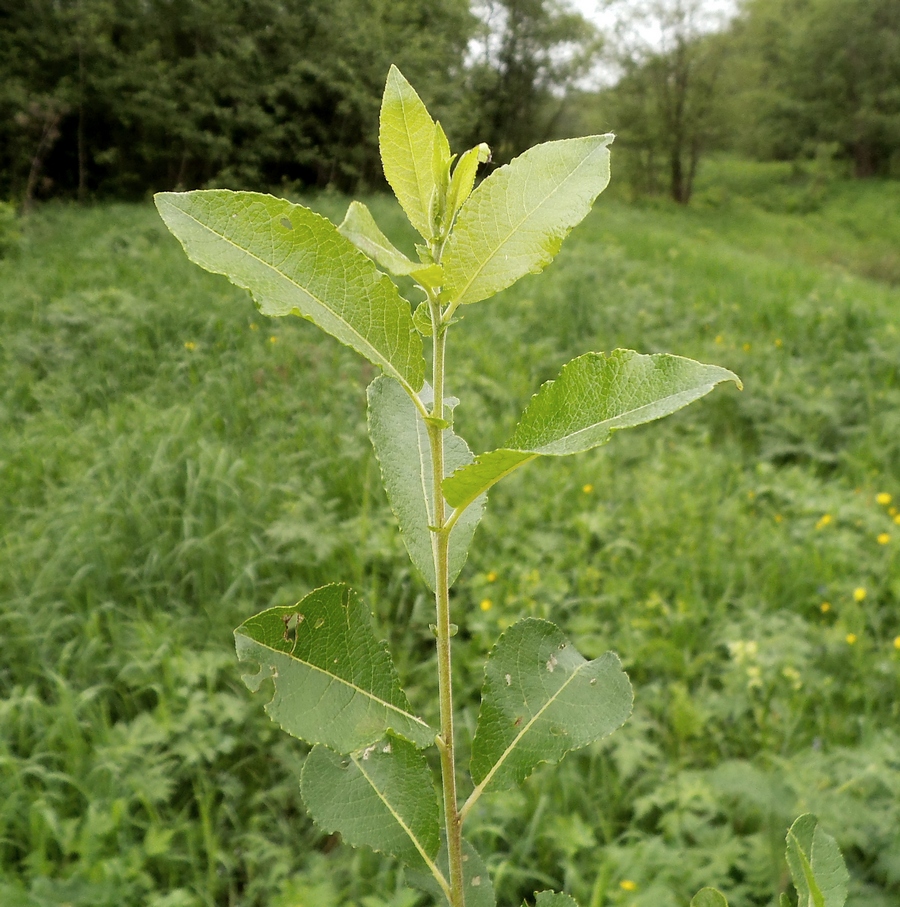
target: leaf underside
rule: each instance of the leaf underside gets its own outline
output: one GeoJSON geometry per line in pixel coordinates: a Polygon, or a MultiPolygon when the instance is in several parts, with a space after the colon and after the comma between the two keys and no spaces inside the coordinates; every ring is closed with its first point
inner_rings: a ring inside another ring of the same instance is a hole
{"type": "Polygon", "coordinates": [[[189,258],[208,271],[226,275],[234,284],[250,291],[262,314],[276,316],[299,314],[359,353],[415,393],[423,386],[425,369],[421,340],[413,325],[409,306],[392,282],[329,221],[302,206],[259,193],[203,190],[183,193],[159,193],[154,198],[162,219],[182,244],[189,258]]]}
{"type": "Polygon", "coordinates": [[[321,743],[340,753],[352,753],[379,741],[389,729],[422,748],[433,743],[435,733],[423,720],[412,714],[385,644],[374,637],[370,614],[354,591],[340,583],[316,589],[294,606],[272,608],[249,619],[235,630],[236,651],[240,660],[259,664],[258,673],[242,677],[251,691],[257,691],[264,678],[273,677],[276,691],[266,709],[271,718],[290,734],[310,743],[321,743]]]}
{"type": "Polygon", "coordinates": [[[823,831],[815,815],[807,814],[798,818],[788,831],[786,857],[793,881],[798,893],[798,907],[843,907],[847,897],[849,877],[841,852],[834,838],[823,831]]]}
{"type": "Polygon", "coordinates": [[[389,736],[369,747],[347,756],[341,755],[323,746],[315,746],[306,759],[301,778],[301,790],[305,804],[316,824],[326,832],[338,832],[351,846],[365,846],[396,857],[409,865],[425,868],[441,847],[438,803],[432,785],[432,777],[424,755],[408,742],[393,736],[389,736]]]}
{"type": "Polygon", "coordinates": [[[587,353],[567,363],[555,380],[545,383],[529,403],[507,445],[503,448],[478,456],[473,464],[462,468],[443,482],[445,498],[454,507],[463,506],[521,465],[538,456],[563,456],[582,452],[606,443],[615,431],[643,424],[670,414],[710,392],[719,382],[733,381],[740,386],[738,377],[726,369],[667,354],[642,355],[630,350],[616,350],[609,354],[587,353]]]}
{"type": "Polygon", "coordinates": [[[622,725],[631,713],[633,697],[631,686],[616,654],[609,652],[592,661],[586,661],[568,641],[558,627],[547,621],[530,618],[520,621],[503,634],[491,652],[486,666],[481,708],[472,745],[471,771],[474,782],[485,790],[497,790],[521,784],[540,762],[559,762],[569,751],[585,746],[609,734],[622,725]]]}
{"type": "MultiPolygon", "coordinates": [[[[381,467],[383,482],[393,511],[398,519],[402,537],[412,561],[430,588],[434,591],[435,581],[431,526],[435,525],[432,463],[427,428],[417,408],[397,382],[380,375],[368,388],[368,425],[370,437],[381,467]]],[[[473,535],[484,511],[485,501],[483,497],[462,515],[451,532],[450,547],[449,582],[453,583],[464,565],[473,535]]],[[[443,431],[445,476],[475,459],[465,441],[448,428],[443,431]]],[[[430,405],[434,395],[426,384],[420,396],[424,404],[430,405]]]]}
{"type": "Polygon", "coordinates": [[[528,273],[539,273],[555,257],[565,236],[588,214],[593,202],[609,181],[609,145],[614,136],[604,135],[549,142],[536,146],[494,172],[475,189],[462,206],[442,258],[445,282],[442,297],[453,305],[473,303],[494,295],[528,273]]]}

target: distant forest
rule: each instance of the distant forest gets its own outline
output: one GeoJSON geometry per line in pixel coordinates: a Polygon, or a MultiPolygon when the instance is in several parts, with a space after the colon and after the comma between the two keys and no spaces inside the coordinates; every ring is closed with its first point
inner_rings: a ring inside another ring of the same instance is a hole
{"type": "Polygon", "coordinates": [[[710,32],[705,0],[597,0],[608,14],[609,28],[594,26],[559,0],[0,0],[0,197],[26,205],[44,198],[142,198],[153,190],[220,185],[254,189],[326,187],[350,190],[381,187],[376,128],[380,93],[390,63],[396,63],[441,119],[456,149],[487,140],[500,164],[536,141],[585,132],[615,131],[633,187],[688,202],[699,161],[708,151],[727,150],[756,159],[828,160],[859,177],[900,177],[900,0],[744,0],[735,19],[710,32]],[[601,87],[586,88],[597,71],[606,74],[601,87]]]}

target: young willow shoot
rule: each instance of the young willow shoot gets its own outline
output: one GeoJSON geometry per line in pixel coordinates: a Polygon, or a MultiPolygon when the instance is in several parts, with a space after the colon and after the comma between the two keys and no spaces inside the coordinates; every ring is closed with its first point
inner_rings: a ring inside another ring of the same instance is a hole
{"type": "MultiPolygon", "coordinates": [[[[380,115],[380,147],[385,176],[421,241],[416,262],[391,245],[365,206],[353,201],[340,227],[301,206],[263,194],[219,190],[158,194],[155,204],[192,261],[250,291],[262,314],[303,316],[374,364],[382,371],[368,389],[368,427],[389,499],[410,558],[434,594],[440,726],[431,728],[403,692],[386,645],[375,638],[368,609],[353,590],[339,583],[317,589],[293,606],[273,608],[247,620],[235,632],[238,657],[259,669],[243,679],[253,691],[272,677],[275,693],[266,711],[285,731],[313,745],[300,777],[303,797],[315,823],[355,846],[365,845],[402,860],[436,897],[454,907],[495,907],[492,884],[482,859],[463,837],[465,823],[481,795],[522,784],[536,767],[609,735],[624,723],[632,710],[632,687],[614,652],[587,661],[557,626],[545,620],[523,619],[501,635],[488,658],[464,801],[458,781],[452,685],[450,586],[460,573],[492,485],[539,457],[571,455],[603,445],[617,431],[667,416],[737,376],[723,368],[668,354],[643,355],[629,350],[584,353],[535,393],[505,446],[476,456],[452,427],[455,401],[444,386],[448,339],[461,307],[482,302],[524,276],[544,269],[608,183],[611,134],[538,144],[475,186],[477,168],[491,153],[483,143],[455,158],[441,128],[397,68],[389,70],[380,115]],[[425,296],[414,312],[390,277],[410,277],[425,296]],[[424,749],[437,749],[441,768],[438,799],[424,749]]],[[[570,896],[545,891],[537,896],[538,907],[572,907],[570,896]]]]}

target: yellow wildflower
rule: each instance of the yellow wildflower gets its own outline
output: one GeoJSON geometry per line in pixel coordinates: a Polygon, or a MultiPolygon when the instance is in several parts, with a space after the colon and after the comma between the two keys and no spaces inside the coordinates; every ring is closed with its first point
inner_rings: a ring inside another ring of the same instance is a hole
{"type": "Polygon", "coordinates": [[[486,578],[487,582],[492,583],[496,581],[498,577],[497,573],[495,571],[491,571],[487,573],[486,578]]]}
{"type": "Polygon", "coordinates": [[[624,879],[619,883],[621,888],[626,891],[631,892],[636,891],[638,886],[637,883],[632,880],[628,879],[624,879]]]}
{"type": "Polygon", "coordinates": [[[898,513],[898,514],[894,516],[894,521],[896,524],[900,525],[900,513],[898,513]]]}
{"type": "Polygon", "coordinates": [[[743,349],[746,353],[751,351],[751,345],[748,341],[743,344],[743,349]]]}
{"type": "Polygon", "coordinates": [[[825,513],[817,522],[815,528],[819,531],[833,522],[833,518],[831,514],[825,513]]]}
{"type": "Polygon", "coordinates": [[[192,341],[188,341],[184,343],[185,350],[186,349],[192,351],[196,349],[196,344],[192,341]]]}
{"type": "Polygon", "coordinates": [[[783,346],[783,342],[780,338],[775,340],[775,345],[777,348],[781,348],[783,346]]]}
{"type": "Polygon", "coordinates": [[[269,344],[273,344],[277,343],[278,339],[275,335],[273,335],[269,337],[269,344]]]}
{"type": "Polygon", "coordinates": [[[593,484],[587,483],[582,488],[582,492],[585,494],[589,494],[593,492],[594,488],[593,484]]]}
{"type": "Polygon", "coordinates": [[[259,325],[256,323],[252,323],[248,326],[251,331],[256,331],[259,329],[259,325]]]}
{"type": "Polygon", "coordinates": [[[480,603],[480,609],[484,612],[489,611],[493,606],[493,601],[485,597],[480,603]]]}
{"type": "Polygon", "coordinates": [[[722,335],[717,335],[715,338],[715,343],[717,344],[721,344],[725,341],[722,335]]]}
{"type": "Polygon", "coordinates": [[[779,524],[783,521],[783,516],[780,514],[776,514],[774,517],[775,522],[779,524]]]}
{"type": "Polygon", "coordinates": [[[856,634],[852,633],[847,633],[846,640],[847,644],[852,646],[856,643],[858,638],[856,634]]]}
{"type": "Polygon", "coordinates": [[[831,609],[832,605],[826,601],[821,603],[820,607],[821,613],[828,613],[831,609]]]}
{"type": "Polygon", "coordinates": [[[891,541],[891,537],[889,533],[884,532],[877,535],[877,540],[878,544],[883,545],[887,545],[891,541]]]}
{"type": "Polygon", "coordinates": [[[876,495],[876,500],[878,504],[885,506],[889,505],[892,501],[892,497],[890,493],[882,492],[876,495]]]}
{"type": "Polygon", "coordinates": [[[898,636],[894,638],[893,644],[895,649],[899,651],[900,651],[900,636],[898,636]]]}
{"type": "Polygon", "coordinates": [[[853,593],[853,597],[856,602],[862,602],[866,597],[866,589],[863,587],[857,587],[853,593]]]}

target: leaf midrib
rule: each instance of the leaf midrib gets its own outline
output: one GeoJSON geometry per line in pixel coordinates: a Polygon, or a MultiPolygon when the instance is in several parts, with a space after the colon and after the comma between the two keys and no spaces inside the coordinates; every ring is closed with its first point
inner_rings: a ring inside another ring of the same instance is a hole
{"type": "MultiPolygon", "coordinates": [[[[596,148],[591,150],[565,178],[559,183],[510,230],[505,237],[496,247],[493,253],[484,260],[461,290],[450,299],[451,304],[461,300],[474,282],[515,233],[519,231],[523,224],[528,220],[573,177],[587,161],[598,149],[596,148]]],[[[599,147],[605,148],[606,144],[599,147]]],[[[474,197],[474,193],[470,198],[474,197]]]]}
{"type": "Polygon", "coordinates": [[[387,371],[391,372],[394,377],[411,393],[415,393],[410,383],[384,355],[352,325],[336,313],[322,300],[276,267],[249,250],[208,226],[186,210],[169,202],[176,209],[211,234],[264,266],[306,295],[324,310],[343,325],[355,336],[359,339],[360,343],[372,352],[387,371]]]}
{"type": "Polygon", "coordinates": [[[287,658],[291,661],[318,672],[335,681],[346,686],[388,709],[393,711],[418,724],[425,730],[431,732],[431,728],[424,720],[381,698],[354,683],[315,664],[296,657],[295,655],[273,647],[257,639],[245,631],[241,630],[241,635],[257,644],[262,648],[287,658]]]}
{"type": "Polygon", "coordinates": [[[427,853],[419,840],[387,799],[361,764],[355,755],[351,755],[351,759],[367,782],[411,841],[442,888],[449,897],[449,885],[446,879],[437,866],[427,853]]]}

